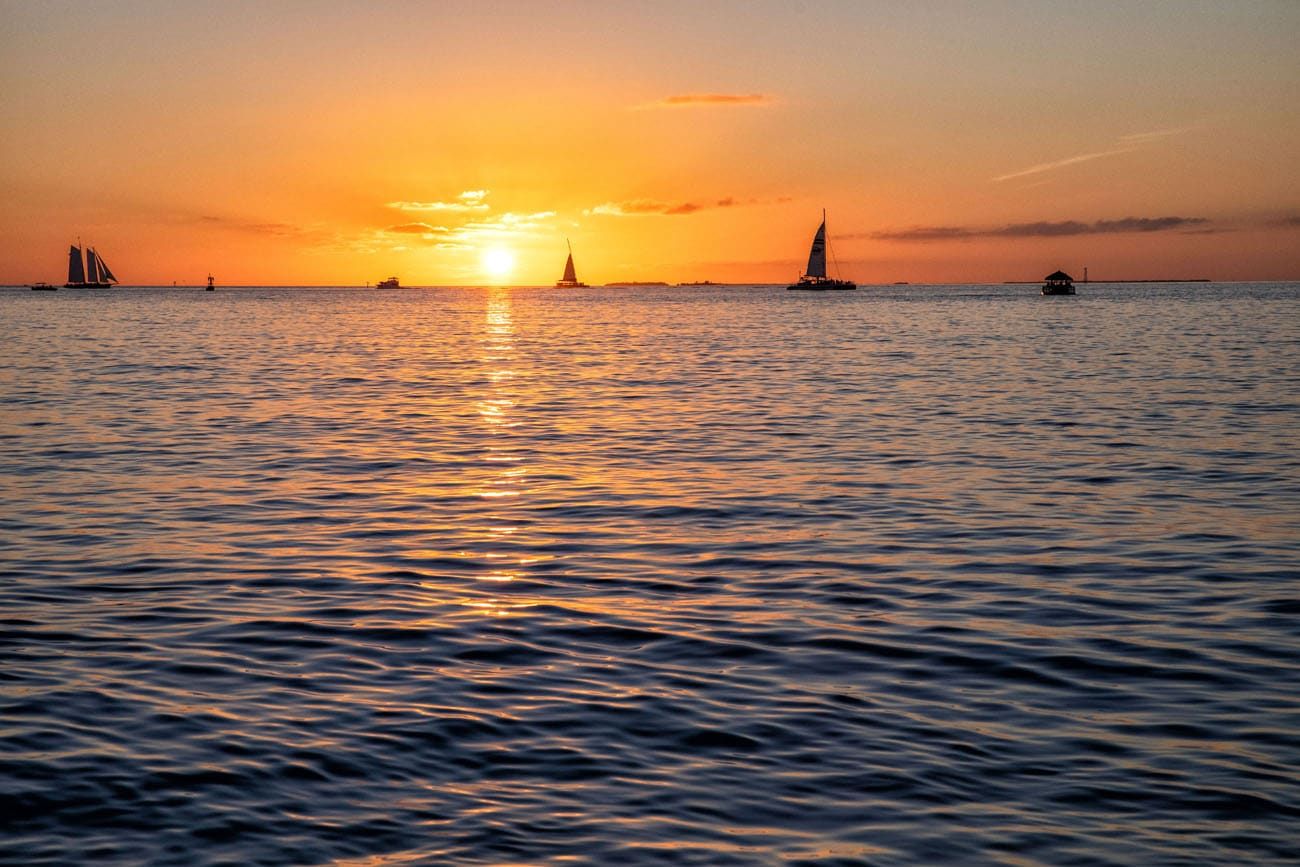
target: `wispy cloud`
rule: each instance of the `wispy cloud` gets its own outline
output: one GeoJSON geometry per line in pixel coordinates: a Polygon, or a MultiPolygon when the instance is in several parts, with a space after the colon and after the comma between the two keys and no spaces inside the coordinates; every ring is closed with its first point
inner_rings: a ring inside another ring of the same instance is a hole
{"type": "Polygon", "coordinates": [[[388,227],[384,230],[390,233],[432,235],[438,233],[444,233],[450,231],[444,227],[435,226],[422,222],[412,222],[388,227]]]}
{"type": "Polygon", "coordinates": [[[317,234],[322,230],[316,227],[307,227],[283,222],[250,220],[242,218],[211,215],[199,215],[196,220],[203,224],[233,231],[259,235],[289,238],[301,238],[317,234]]]}
{"type": "Polygon", "coordinates": [[[707,106],[754,106],[770,104],[775,100],[771,95],[760,93],[690,93],[671,95],[656,101],[635,107],[643,109],[668,108],[681,108],[707,106]]]}
{"type": "Polygon", "coordinates": [[[994,177],[990,181],[997,183],[1028,176],[1039,174],[1072,165],[1132,152],[1152,143],[1190,132],[1203,126],[1203,121],[1183,126],[1166,128],[1122,135],[1115,140],[1113,148],[1075,155],[1048,162],[1042,163],[994,177]]]}
{"type": "Polygon", "coordinates": [[[469,190],[459,194],[454,201],[397,201],[387,203],[387,207],[408,212],[481,212],[489,210],[490,206],[484,200],[488,194],[488,190],[469,190]]]}
{"type": "Polygon", "coordinates": [[[261,237],[278,242],[292,244],[300,248],[328,251],[349,250],[367,250],[372,247],[363,239],[358,239],[346,231],[321,223],[301,224],[279,221],[253,219],[242,217],[205,214],[185,216],[183,220],[196,222],[208,228],[261,237]]]}
{"type": "Polygon", "coordinates": [[[1081,154],[1050,162],[1035,165],[1025,169],[994,177],[992,182],[1002,182],[1016,178],[1042,173],[1066,166],[1090,161],[1133,151],[1137,149],[1136,144],[1125,147],[1115,148],[1110,150],[1081,154]]]}
{"type": "MultiPolygon", "coordinates": [[[[381,236],[414,236],[438,249],[464,249],[487,241],[513,239],[534,236],[544,231],[549,231],[549,221],[556,215],[552,210],[525,214],[507,212],[494,217],[474,219],[459,225],[436,225],[421,221],[393,225],[381,230],[381,236]]],[[[410,243],[411,239],[406,237],[400,243],[410,243]]]]}
{"type": "Polygon", "coordinates": [[[738,199],[731,196],[719,199],[699,201],[669,202],[655,200],[641,199],[618,202],[607,202],[584,210],[584,215],[613,216],[680,216],[708,210],[788,202],[791,197],[780,197],[773,199],[738,199]]]}
{"type": "Polygon", "coordinates": [[[1118,142],[1145,143],[1184,134],[1205,126],[1203,121],[1179,127],[1167,128],[1123,135],[1119,137],[1118,142]]]}
{"type": "Polygon", "coordinates": [[[545,211],[526,213],[507,212],[492,216],[484,214],[492,208],[487,201],[489,191],[484,189],[462,191],[453,201],[398,201],[386,203],[389,208],[415,214],[437,214],[447,223],[435,223],[420,219],[394,225],[374,231],[374,240],[395,250],[398,244],[416,243],[442,250],[460,250],[473,248],[485,242],[532,236],[549,230],[548,225],[555,212],[545,211]]]}
{"type": "Polygon", "coordinates": [[[1129,217],[1113,220],[1101,220],[1089,223],[1080,221],[1038,222],[1012,224],[995,228],[985,228],[942,226],[917,227],[846,236],[891,241],[928,242],[992,238],[1046,238],[1084,235],[1145,233],[1178,230],[1204,232],[1211,229],[1208,218],[1198,217],[1165,216],[1152,218],[1142,217],[1129,217]]]}

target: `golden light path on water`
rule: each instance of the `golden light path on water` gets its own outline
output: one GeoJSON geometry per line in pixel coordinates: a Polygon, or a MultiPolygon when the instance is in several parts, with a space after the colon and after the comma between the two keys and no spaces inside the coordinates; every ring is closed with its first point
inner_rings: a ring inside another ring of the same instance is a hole
{"type": "MultiPolygon", "coordinates": [[[[486,488],[478,495],[490,499],[514,498],[526,494],[528,468],[524,464],[524,458],[508,447],[510,430],[520,423],[509,418],[517,393],[517,371],[513,369],[514,332],[510,290],[505,288],[488,289],[482,357],[488,387],[487,396],[477,405],[486,429],[485,446],[488,450],[487,460],[500,466],[498,477],[489,479],[486,488]]],[[[506,553],[487,553],[488,559],[505,561],[502,567],[480,577],[487,581],[510,581],[518,576],[513,567],[523,564],[506,553]]],[[[489,539],[508,539],[520,529],[503,515],[489,517],[494,523],[485,528],[489,539]]],[[[510,608],[528,604],[517,600],[508,605],[502,600],[493,600],[484,606],[495,613],[503,613],[510,608]]]]}

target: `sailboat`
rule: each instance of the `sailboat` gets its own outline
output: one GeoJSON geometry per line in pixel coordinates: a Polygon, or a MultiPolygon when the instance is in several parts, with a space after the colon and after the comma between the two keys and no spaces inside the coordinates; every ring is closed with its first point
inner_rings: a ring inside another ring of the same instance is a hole
{"type": "Polygon", "coordinates": [[[71,245],[69,252],[68,277],[64,288],[108,288],[118,281],[102,258],[93,247],[86,248],[83,261],[83,253],[80,245],[71,245]]]}
{"type": "Polygon", "coordinates": [[[210,273],[207,278],[207,283],[204,291],[214,291],[214,276],[210,273]]]}
{"type": "Polygon", "coordinates": [[[555,285],[556,288],[576,288],[585,287],[588,285],[577,280],[572,254],[571,245],[566,238],[566,244],[568,244],[569,252],[564,271],[563,276],[555,285]]]}
{"type": "Polygon", "coordinates": [[[788,286],[787,290],[812,290],[816,291],[833,290],[856,290],[856,284],[850,281],[828,277],[826,271],[826,252],[827,248],[825,211],[823,208],[823,220],[815,235],[811,246],[806,273],[802,275],[797,283],[788,286]]]}

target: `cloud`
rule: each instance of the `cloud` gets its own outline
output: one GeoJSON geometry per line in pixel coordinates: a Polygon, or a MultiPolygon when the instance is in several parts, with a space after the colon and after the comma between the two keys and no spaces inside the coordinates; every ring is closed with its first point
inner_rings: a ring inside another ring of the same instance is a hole
{"type": "Polygon", "coordinates": [[[1046,163],[1035,165],[1025,169],[995,177],[992,182],[1001,182],[1021,177],[1037,174],[1066,166],[1094,160],[1137,150],[1136,144],[1126,147],[1116,148],[1111,150],[1082,154],[1046,163]]]}
{"type": "Polygon", "coordinates": [[[584,210],[584,215],[617,216],[678,216],[692,214],[700,211],[735,207],[788,202],[791,197],[780,197],[773,199],[737,199],[731,196],[714,200],[674,202],[640,199],[621,202],[607,202],[584,210]]]}
{"type": "Polygon", "coordinates": [[[197,217],[198,222],[230,230],[275,237],[305,237],[318,234],[319,230],[282,222],[260,221],[210,215],[201,215],[197,217]]]}
{"type": "Polygon", "coordinates": [[[372,231],[375,242],[390,248],[395,244],[410,243],[415,235],[425,245],[441,250],[462,250],[474,248],[486,241],[523,238],[540,234],[555,215],[554,211],[523,213],[507,212],[490,217],[483,213],[491,209],[486,200],[490,192],[484,188],[462,191],[451,201],[396,201],[387,203],[387,207],[401,211],[422,214],[439,214],[447,223],[439,225],[419,219],[372,231]]]}
{"type": "Polygon", "coordinates": [[[319,222],[305,225],[283,222],[205,214],[182,217],[187,222],[193,221],[212,228],[262,237],[281,242],[291,243],[299,247],[326,251],[353,250],[358,248],[369,249],[364,240],[360,240],[347,233],[319,222]]]}
{"type": "Polygon", "coordinates": [[[387,207],[403,211],[426,212],[480,212],[489,210],[490,206],[484,201],[489,191],[485,190],[469,190],[461,193],[457,196],[455,201],[446,202],[442,201],[396,201],[387,203],[387,207]]]}
{"type": "Polygon", "coordinates": [[[1205,126],[1203,121],[1184,126],[1123,135],[1118,138],[1120,142],[1144,143],[1183,134],[1205,126]]]}
{"type": "Polygon", "coordinates": [[[902,230],[882,231],[871,233],[840,234],[836,237],[846,240],[868,238],[878,240],[907,241],[939,241],[970,238],[975,236],[970,229],[958,227],[950,227],[934,226],[932,227],[916,227],[902,230]]]}
{"type": "MultiPolygon", "coordinates": [[[[466,249],[488,240],[501,240],[534,236],[547,229],[547,224],[555,214],[552,210],[525,214],[507,212],[495,217],[473,219],[460,225],[449,226],[432,224],[420,221],[390,226],[380,231],[380,237],[417,235],[437,249],[452,250],[466,249]]],[[[400,243],[410,242],[408,237],[400,243]]]]}
{"type": "Polygon", "coordinates": [[[715,105],[730,106],[751,106],[771,104],[774,100],[771,95],[760,93],[733,94],[729,93],[689,93],[672,95],[637,107],[645,109],[694,107],[715,105]]]}
{"type": "Polygon", "coordinates": [[[437,233],[443,233],[449,231],[444,227],[436,227],[424,222],[412,222],[386,228],[385,231],[391,233],[403,233],[431,235],[437,233]]]}
{"type": "Polygon", "coordinates": [[[1123,135],[1118,137],[1110,149],[1076,155],[1053,161],[1034,165],[1027,168],[994,177],[990,181],[997,183],[1018,178],[1042,173],[1068,166],[1135,151],[1149,144],[1198,129],[1204,125],[1203,121],[1180,127],[1160,129],[1123,135]]]}
{"type": "Polygon", "coordinates": [[[1196,217],[1192,218],[1186,217],[1167,216],[1155,218],[1137,218],[1131,217],[1110,221],[1102,220],[1093,224],[1091,233],[1101,234],[1163,231],[1194,226],[1203,226],[1209,222],[1206,218],[1196,217]]]}
{"type": "Polygon", "coordinates": [[[868,238],[879,240],[913,242],[926,242],[991,238],[1038,238],[1104,234],[1125,234],[1167,231],[1179,229],[1200,232],[1207,231],[1209,221],[1202,217],[1165,216],[1150,218],[1128,217],[1115,220],[1101,220],[1090,223],[1071,220],[1055,222],[1039,222],[1012,224],[996,228],[953,227],[949,226],[921,227],[844,236],[846,238],[868,238]]]}

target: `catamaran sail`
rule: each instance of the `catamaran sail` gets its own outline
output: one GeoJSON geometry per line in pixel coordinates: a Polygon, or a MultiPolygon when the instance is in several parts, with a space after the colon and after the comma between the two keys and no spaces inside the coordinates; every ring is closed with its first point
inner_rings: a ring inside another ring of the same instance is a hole
{"type": "Polygon", "coordinates": [[[787,287],[791,290],[852,290],[857,288],[854,282],[828,277],[826,269],[827,239],[825,210],[823,212],[823,219],[814,237],[810,250],[806,272],[798,282],[787,287]]]}
{"type": "Polygon", "coordinates": [[[805,277],[826,278],[826,226],[824,218],[814,238],[812,243],[805,277]]]}
{"type": "Polygon", "coordinates": [[[569,245],[569,252],[562,279],[555,284],[557,288],[571,288],[584,287],[586,284],[581,283],[576,277],[576,272],[572,254],[571,245],[569,245]]]}
{"type": "Polygon", "coordinates": [[[68,284],[81,284],[85,283],[85,275],[80,246],[72,245],[69,251],[68,278],[68,284]]]}

